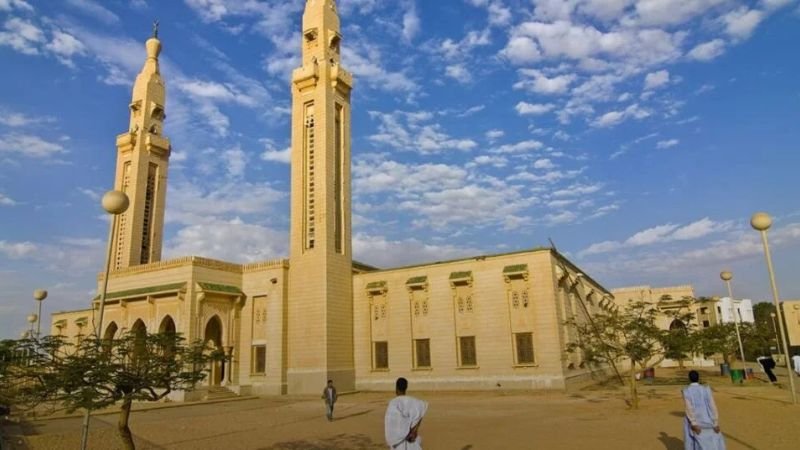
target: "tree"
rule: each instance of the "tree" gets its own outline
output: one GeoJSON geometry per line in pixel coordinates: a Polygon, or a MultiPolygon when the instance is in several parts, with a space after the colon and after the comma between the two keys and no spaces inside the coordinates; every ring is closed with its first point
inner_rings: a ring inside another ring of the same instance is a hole
{"type": "Polygon", "coordinates": [[[631,407],[637,409],[639,403],[635,377],[637,364],[642,369],[649,367],[652,361],[661,354],[661,331],[656,324],[657,311],[650,303],[641,301],[630,301],[623,309],[613,308],[599,311],[593,316],[591,321],[581,322],[573,318],[565,323],[576,328],[579,341],[568,344],[567,352],[582,351],[586,362],[594,365],[603,364],[618,364],[627,359],[631,362],[630,385],[631,407]]]}
{"type": "Polygon", "coordinates": [[[697,350],[708,357],[714,354],[721,354],[724,363],[730,365],[731,356],[737,354],[739,350],[735,327],[734,323],[725,323],[716,325],[700,330],[696,335],[696,340],[697,350]]]}
{"type": "Polygon", "coordinates": [[[79,341],[76,345],[68,344],[61,338],[49,336],[41,339],[18,341],[17,351],[28,356],[10,368],[17,381],[12,390],[15,403],[31,408],[44,404],[65,408],[69,413],[78,409],[96,410],[120,402],[120,412],[117,431],[125,449],[136,449],[129,424],[132,401],[157,401],[177,390],[192,390],[207,374],[207,364],[213,356],[204,353],[205,348],[200,341],[189,344],[177,333],[146,334],[126,333],[116,339],[97,340],[93,335],[79,341]]]}
{"type": "Polygon", "coordinates": [[[688,307],[694,299],[684,297],[674,306],[662,312],[670,319],[669,329],[662,332],[661,343],[664,350],[664,356],[670,359],[677,360],[681,369],[684,369],[684,360],[689,358],[695,348],[694,335],[696,327],[693,322],[695,317],[694,313],[690,312],[688,307]]]}

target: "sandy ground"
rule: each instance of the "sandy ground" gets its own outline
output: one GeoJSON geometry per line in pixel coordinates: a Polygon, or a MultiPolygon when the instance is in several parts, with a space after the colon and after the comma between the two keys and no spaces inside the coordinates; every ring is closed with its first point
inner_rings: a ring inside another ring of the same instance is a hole
{"type": "MultiPolygon", "coordinates": [[[[572,392],[462,392],[456,393],[408,392],[431,403],[421,429],[424,449],[488,450],[507,449],[649,449],[683,450],[682,426],[683,408],[679,385],[641,385],[641,408],[635,411],[628,409],[624,398],[627,390],[610,386],[594,387],[572,392]]],[[[139,449],[269,449],[274,450],[383,449],[383,414],[390,395],[386,393],[360,393],[339,397],[333,423],[325,420],[323,402],[317,398],[299,397],[263,398],[211,404],[200,404],[134,412],[130,421],[139,449]]],[[[712,376],[710,371],[703,379],[711,383],[721,415],[721,424],[729,450],[746,449],[775,450],[800,448],[800,406],[791,406],[789,391],[757,380],[735,387],[728,379],[712,376]]],[[[4,426],[4,433],[11,449],[79,449],[81,418],[63,418],[24,423],[20,426],[4,426]]],[[[119,449],[116,436],[116,415],[103,415],[92,418],[90,449],[119,449]]],[[[669,377],[657,381],[669,382],[669,377]]]]}

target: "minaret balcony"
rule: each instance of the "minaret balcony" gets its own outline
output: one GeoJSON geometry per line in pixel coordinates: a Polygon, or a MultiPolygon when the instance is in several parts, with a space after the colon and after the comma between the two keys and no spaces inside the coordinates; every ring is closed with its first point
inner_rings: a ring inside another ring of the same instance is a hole
{"type": "Polygon", "coordinates": [[[117,136],[116,141],[116,146],[119,151],[124,153],[132,151],[134,146],[136,142],[136,134],[131,132],[126,132],[117,136]]]}
{"type": "Polygon", "coordinates": [[[342,68],[340,65],[337,64],[332,67],[332,79],[333,87],[349,92],[352,88],[353,84],[353,78],[352,74],[348,71],[342,68]]]}
{"type": "Polygon", "coordinates": [[[305,65],[294,70],[292,76],[292,81],[301,91],[311,87],[316,86],[319,75],[318,71],[319,69],[317,63],[305,65]]]}
{"type": "Polygon", "coordinates": [[[145,141],[146,147],[150,152],[155,153],[161,156],[168,156],[170,152],[171,146],[169,139],[161,136],[150,133],[148,133],[145,141]]]}

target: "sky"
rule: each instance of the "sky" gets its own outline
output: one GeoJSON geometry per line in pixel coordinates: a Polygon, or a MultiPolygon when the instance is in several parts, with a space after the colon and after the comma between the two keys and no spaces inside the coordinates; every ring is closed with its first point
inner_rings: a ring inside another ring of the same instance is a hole
{"type": "MultiPolygon", "coordinates": [[[[760,238],[749,226],[750,215],[763,209],[775,218],[769,233],[781,298],[800,298],[800,208],[797,179],[800,112],[800,2],[796,0],[340,0],[343,65],[354,74],[352,141],[353,245],[355,260],[382,267],[504,252],[554,244],[604,287],[693,284],[698,295],[725,295],[719,271],[732,269],[734,296],[763,300],[771,298],[760,238]]],[[[154,19],[160,20],[161,66],[167,89],[165,134],[172,141],[163,260],[192,254],[243,263],[288,256],[290,108],[289,78],[299,64],[302,0],[0,0],[0,337],[18,337],[35,306],[33,289],[48,289],[43,313],[88,307],[104,257],[109,222],[99,205],[101,194],[113,187],[117,135],[126,131],[132,84],[145,59],[144,45],[154,19]]]]}

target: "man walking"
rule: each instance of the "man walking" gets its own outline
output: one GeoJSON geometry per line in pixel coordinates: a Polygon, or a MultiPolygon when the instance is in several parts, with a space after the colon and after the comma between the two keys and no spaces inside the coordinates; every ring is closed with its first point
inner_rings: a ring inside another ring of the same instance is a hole
{"type": "Polygon", "coordinates": [[[725,450],[725,443],[720,430],[717,409],[710,388],[699,384],[699,372],[692,370],[689,374],[690,385],[683,390],[683,395],[686,414],[684,424],[684,432],[685,450],[725,450]]]}
{"type": "Polygon", "coordinates": [[[762,356],[757,358],[757,363],[758,361],[767,375],[771,383],[777,383],[777,376],[773,373],[772,369],[775,368],[776,364],[775,360],[770,356],[762,356]]]}
{"type": "Polygon", "coordinates": [[[798,374],[796,375],[800,376],[800,353],[796,353],[792,358],[793,365],[794,371],[798,374]]]}
{"type": "Polygon", "coordinates": [[[326,414],[328,421],[333,421],[333,415],[334,405],[338,398],[336,389],[333,384],[333,380],[328,380],[327,384],[322,393],[322,397],[325,401],[326,407],[326,414]]]}
{"type": "Polygon", "coordinates": [[[419,429],[421,421],[427,410],[428,403],[407,395],[408,380],[401,377],[396,380],[396,397],[389,402],[385,416],[385,439],[390,449],[399,450],[422,450],[419,429]]]}

